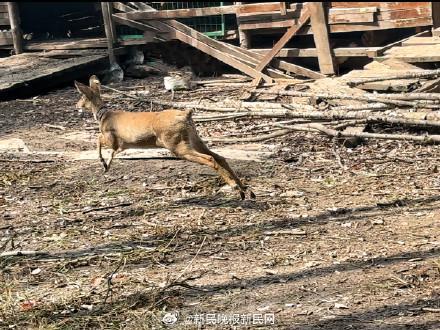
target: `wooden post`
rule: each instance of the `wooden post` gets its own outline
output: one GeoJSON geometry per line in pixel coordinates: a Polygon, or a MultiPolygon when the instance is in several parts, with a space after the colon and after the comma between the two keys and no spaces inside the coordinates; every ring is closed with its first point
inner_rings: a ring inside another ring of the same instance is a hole
{"type": "Polygon", "coordinates": [[[440,27],[440,2],[434,1],[436,2],[431,2],[432,14],[433,28],[435,29],[439,27],[440,27]]]}
{"type": "Polygon", "coordinates": [[[317,47],[319,65],[321,73],[326,74],[335,74],[335,63],[330,45],[329,38],[329,33],[324,8],[323,2],[310,2],[308,4],[311,16],[311,23],[316,49],[317,47]]]}
{"type": "Polygon", "coordinates": [[[18,54],[23,53],[23,42],[22,31],[20,25],[20,19],[18,7],[18,3],[14,2],[9,2],[7,3],[8,9],[8,15],[9,17],[14,46],[15,54],[18,54]]]}
{"type": "Polygon", "coordinates": [[[285,16],[287,13],[286,2],[280,2],[280,11],[281,15],[285,16]]]}
{"type": "MultiPolygon", "coordinates": [[[[277,42],[270,51],[263,58],[256,67],[255,70],[262,72],[266,66],[267,66],[294,35],[309,21],[310,17],[310,13],[307,7],[302,10],[300,17],[297,22],[297,24],[289,28],[285,33],[277,42]]],[[[258,77],[253,80],[252,85],[257,86],[261,81],[261,77],[258,77]]]]}
{"type": "Polygon", "coordinates": [[[108,51],[110,64],[111,66],[117,63],[116,58],[114,52],[114,47],[116,39],[116,32],[114,22],[112,18],[112,8],[110,2],[101,2],[101,6],[104,24],[105,32],[107,40],[108,51]]]}
{"type": "MultiPolygon", "coordinates": [[[[251,48],[250,39],[250,31],[240,29],[240,25],[239,20],[237,15],[237,25],[238,29],[239,41],[240,47],[247,49],[251,48]]],[[[241,5],[243,3],[241,2],[236,2],[233,4],[237,5],[241,5]]]]}

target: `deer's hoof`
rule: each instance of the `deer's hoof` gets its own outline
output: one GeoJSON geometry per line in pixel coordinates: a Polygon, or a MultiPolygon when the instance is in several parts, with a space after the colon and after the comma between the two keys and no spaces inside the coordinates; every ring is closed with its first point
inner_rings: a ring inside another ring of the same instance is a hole
{"type": "Polygon", "coordinates": [[[251,199],[256,199],[256,196],[252,190],[249,190],[249,194],[251,199]]]}
{"type": "Polygon", "coordinates": [[[242,191],[240,191],[240,194],[241,200],[245,200],[245,193],[242,191]]]}

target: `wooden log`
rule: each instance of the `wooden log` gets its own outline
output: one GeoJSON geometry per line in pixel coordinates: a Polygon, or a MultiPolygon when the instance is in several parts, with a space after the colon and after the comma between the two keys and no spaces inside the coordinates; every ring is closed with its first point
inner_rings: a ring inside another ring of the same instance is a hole
{"type": "Polygon", "coordinates": [[[9,2],[7,3],[8,7],[8,13],[10,21],[11,29],[13,40],[15,54],[19,54],[23,52],[23,44],[22,31],[20,25],[20,19],[18,7],[18,3],[14,2],[9,2]]]}
{"type": "MultiPolygon", "coordinates": [[[[274,46],[270,52],[266,54],[259,64],[257,65],[256,70],[261,72],[273,59],[276,55],[286,44],[297,32],[310,18],[310,14],[307,8],[305,8],[301,15],[297,25],[293,26],[287,30],[285,34],[281,38],[274,46]]],[[[261,79],[262,78],[256,78],[253,85],[258,85],[261,79]]]]}
{"type": "Polygon", "coordinates": [[[313,35],[315,43],[318,53],[318,57],[319,65],[321,73],[326,74],[335,74],[335,63],[333,59],[333,55],[330,47],[329,36],[326,18],[325,16],[323,2],[309,2],[310,18],[311,22],[313,31],[313,35]]]}
{"type": "Polygon", "coordinates": [[[113,24],[112,23],[112,15],[111,10],[110,3],[106,2],[101,2],[102,13],[107,41],[108,52],[110,65],[112,66],[116,64],[117,63],[113,48],[114,48],[115,42],[116,41],[115,34],[115,29],[113,24]]]}

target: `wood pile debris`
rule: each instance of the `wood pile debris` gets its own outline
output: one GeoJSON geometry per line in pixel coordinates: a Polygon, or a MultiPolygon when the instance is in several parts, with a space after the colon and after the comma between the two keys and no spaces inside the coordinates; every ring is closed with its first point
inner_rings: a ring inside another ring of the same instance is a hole
{"type": "Polygon", "coordinates": [[[440,70],[415,70],[403,72],[389,73],[375,77],[353,78],[346,76],[338,78],[326,78],[314,80],[292,80],[277,84],[265,83],[256,88],[252,84],[251,78],[239,75],[225,75],[218,78],[193,81],[193,91],[181,91],[175,102],[167,94],[160,96],[133,90],[127,92],[104,86],[103,88],[120,96],[147,103],[152,110],[154,105],[163,108],[196,109],[194,117],[196,122],[243,120],[261,121],[261,125],[268,127],[267,134],[212,138],[207,141],[226,143],[245,143],[265,141],[286,135],[296,131],[314,132],[326,135],[351,147],[366,139],[404,140],[427,144],[440,142],[439,130],[440,126],[440,94],[433,92],[393,92],[379,93],[371,90],[368,84],[410,80],[420,86],[435,83],[440,75],[440,70]],[[188,98],[193,101],[177,101],[188,98]],[[229,92],[232,97],[223,97],[229,92]],[[197,91],[197,99],[193,96],[197,91]]]}

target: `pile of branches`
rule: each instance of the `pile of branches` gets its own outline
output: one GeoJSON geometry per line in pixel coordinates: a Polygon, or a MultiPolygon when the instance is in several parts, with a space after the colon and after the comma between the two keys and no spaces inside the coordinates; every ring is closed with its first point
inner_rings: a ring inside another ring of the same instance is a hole
{"type": "MultiPolygon", "coordinates": [[[[271,122],[267,124],[273,126],[273,130],[268,134],[239,138],[212,138],[207,141],[227,143],[256,142],[275,138],[297,131],[315,132],[337,138],[359,138],[416,141],[420,143],[432,144],[440,142],[440,135],[426,133],[435,132],[440,128],[440,93],[405,93],[385,94],[369,93],[353,87],[371,80],[347,81],[336,81],[345,88],[340,90],[336,88],[330,92],[324,93],[314,91],[312,81],[305,87],[307,91],[297,90],[298,84],[285,84],[282,89],[271,86],[254,89],[246,81],[231,79],[225,82],[223,78],[221,85],[225,88],[230,84],[233,89],[243,85],[242,89],[248,95],[247,100],[237,101],[233,104],[225,102],[207,102],[199,100],[195,102],[176,102],[154,99],[146,99],[135,92],[127,93],[104,86],[105,88],[134,99],[169,108],[186,109],[196,109],[195,122],[221,121],[232,120],[239,118],[279,118],[281,121],[271,122]],[[384,124],[397,128],[410,128],[417,134],[372,133],[361,130],[349,130],[348,127],[360,127],[370,124],[384,124]],[[270,94],[277,101],[260,101],[259,99],[270,94]],[[347,88],[352,89],[356,93],[347,93],[347,88]]],[[[433,70],[421,73],[423,78],[430,77],[435,78],[440,74],[440,70],[433,70]]],[[[398,77],[385,76],[383,80],[402,78],[400,74],[398,77]]],[[[211,81],[204,86],[209,89],[209,85],[220,86],[211,81]]],[[[414,72],[403,78],[414,78],[414,72]]]]}

